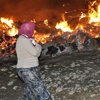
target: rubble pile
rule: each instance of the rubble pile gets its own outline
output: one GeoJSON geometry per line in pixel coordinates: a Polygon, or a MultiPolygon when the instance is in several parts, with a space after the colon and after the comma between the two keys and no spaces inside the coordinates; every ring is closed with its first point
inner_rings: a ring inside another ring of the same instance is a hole
{"type": "Polygon", "coordinates": [[[6,35],[4,37],[0,37],[0,58],[8,59],[9,58],[17,56],[16,55],[15,50],[17,48],[15,48],[17,36],[13,37],[10,37],[6,35]]]}
{"type": "Polygon", "coordinates": [[[100,38],[93,38],[86,33],[82,31],[78,31],[75,35],[70,36],[70,38],[66,39],[65,38],[66,34],[67,36],[68,34],[67,32],[60,36],[60,40],[59,37],[53,38],[53,41],[51,42],[47,42],[47,43],[43,45],[42,55],[45,56],[55,56],[63,53],[67,53],[69,54],[80,51],[80,52],[85,51],[91,51],[100,50],[100,38]]]}
{"type": "MultiPolygon", "coordinates": [[[[76,34],[73,35],[66,39],[65,37],[69,34],[71,33],[67,32],[66,32],[59,36],[54,37],[55,34],[56,36],[56,31],[49,36],[49,39],[53,41],[48,41],[44,44],[40,44],[42,45],[42,50],[41,57],[53,56],[52,57],[65,53],[66,53],[70,54],[78,51],[82,52],[83,51],[90,51],[99,50],[100,48],[100,38],[93,38],[86,33],[82,31],[79,30],[76,34]]],[[[6,36],[0,37],[0,58],[4,58],[7,59],[12,57],[16,57],[15,46],[16,44],[17,36],[13,37],[11,37],[4,35],[6,36]]]]}

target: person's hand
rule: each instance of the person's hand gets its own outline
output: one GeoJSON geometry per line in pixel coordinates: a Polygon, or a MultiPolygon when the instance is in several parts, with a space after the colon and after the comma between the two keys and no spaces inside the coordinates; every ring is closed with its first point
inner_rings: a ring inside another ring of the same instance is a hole
{"type": "Polygon", "coordinates": [[[36,43],[34,39],[32,41],[33,46],[34,45],[36,45],[36,43]]]}
{"type": "Polygon", "coordinates": [[[34,39],[33,38],[29,39],[31,40],[33,45],[36,46],[36,43],[34,39]]]}

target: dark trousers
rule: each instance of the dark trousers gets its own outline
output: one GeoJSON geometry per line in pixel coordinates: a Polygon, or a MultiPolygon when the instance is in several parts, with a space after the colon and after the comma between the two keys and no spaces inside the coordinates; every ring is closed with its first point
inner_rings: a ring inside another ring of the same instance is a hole
{"type": "Polygon", "coordinates": [[[50,93],[49,92],[46,87],[45,87],[43,82],[40,76],[38,67],[33,67],[29,68],[18,68],[17,71],[18,75],[24,83],[24,91],[25,91],[24,95],[23,100],[52,100],[51,97],[50,93]]]}

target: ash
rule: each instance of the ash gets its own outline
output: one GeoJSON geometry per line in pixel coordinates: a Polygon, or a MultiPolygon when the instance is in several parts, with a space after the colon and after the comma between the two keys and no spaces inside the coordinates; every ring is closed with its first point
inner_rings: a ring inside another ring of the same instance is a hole
{"type": "MultiPolygon", "coordinates": [[[[40,59],[40,68],[41,76],[45,84],[52,95],[53,99],[54,100],[100,100],[100,51],[89,51],[84,52],[78,52],[70,54],[67,53],[59,55],[55,57],[48,57],[40,59]]],[[[9,61],[4,61],[0,62],[1,67],[0,68],[0,100],[22,100],[23,88],[23,84],[21,80],[18,77],[16,73],[16,60],[11,60],[9,61]]]]}

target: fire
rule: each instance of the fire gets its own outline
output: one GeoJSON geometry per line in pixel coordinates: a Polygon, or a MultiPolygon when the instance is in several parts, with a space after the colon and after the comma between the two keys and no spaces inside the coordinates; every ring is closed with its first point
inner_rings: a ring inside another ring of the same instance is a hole
{"type": "Polygon", "coordinates": [[[37,32],[34,36],[37,42],[40,43],[44,44],[48,41],[50,41],[49,38],[50,34],[37,34],[37,32]]]}
{"type": "Polygon", "coordinates": [[[90,9],[89,14],[90,19],[89,23],[95,22],[96,24],[100,22],[100,3],[97,7],[97,11],[92,7],[98,2],[94,1],[89,7],[89,11],[90,9]]]}
{"type": "Polygon", "coordinates": [[[48,25],[48,20],[46,20],[48,19],[44,20],[44,23],[47,27],[48,25]]]}
{"type": "Polygon", "coordinates": [[[13,20],[11,19],[1,17],[3,18],[0,19],[1,21],[1,22],[6,24],[11,28],[13,24],[13,20]]]}
{"type": "MultiPolygon", "coordinates": [[[[55,30],[56,30],[53,34],[52,32],[46,33],[44,29],[44,33],[40,34],[37,30],[34,35],[35,40],[39,43],[44,44],[49,41],[53,41],[53,38],[56,38],[62,35],[66,40],[70,38],[71,36],[76,35],[76,33],[80,30],[90,36],[94,38],[96,38],[100,37],[100,3],[98,3],[98,0],[96,2],[96,0],[92,2],[88,2],[90,3],[88,7],[89,7],[87,14],[86,14],[83,12],[82,11],[80,15],[78,15],[78,20],[77,24],[75,23],[76,27],[75,25],[74,28],[72,28],[70,23],[69,22],[65,17],[65,15],[64,13],[61,17],[62,19],[61,21],[56,23],[56,24],[57,25],[52,27],[54,28],[55,26],[55,30]]],[[[3,39],[2,43],[0,43],[0,48],[3,50],[10,47],[7,45],[11,44],[9,45],[13,45],[15,44],[17,39],[13,36],[16,36],[18,33],[18,28],[16,28],[15,24],[13,19],[6,18],[2,17],[1,19],[0,17],[0,32],[2,31],[3,35],[4,34],[6,33],[9,37],[10,35],[11,39],[9,39],[9,41],[2,37],[3,39]]],[[[47,20],[46,18],[43,22],[43,26],[44,25],[50,29],[52,30],[52,28],[49,24],[48,18],[47,20]]],[[[86,38],[87,37],[83,37],[79,42],[81,41],[83,44],[84,42],[86,38]]],[[[13,53],[15,49],[10,51],[12,52],[13,53]]],[[[73,18],[75,17],[71,16],[70,18],[73,18]]],[[[73,23],[74,25],[74,20],[72,19],[73,23]]],[[[36,22],[35,19],[34,22],[36,22]]],[[[64,4],[63,6],[65,6],[64,4]]]]}
{"type": "Polygon", "coordinates": [[[56,24],[56,29],[60,29],[64,32],[68,32],[66,31],[71,32],[73,31],[68,24],[69,23],[65,20],[64,13],[62,16],[63,21],[61,21],[61,22],[56,24]]]}
{"type": "Polygon", "coordinates": [[[79,19],[80,21],[81,19],[86,17],[86,13],[85,15],[82,11],[81,14],[81,15],[79,19]]]}
{"type": "Polygon", "coordinates": [[[1,21],[1,23],[5,23],[8,27],[5,27],[6,32],[7,30],[7,35],[12,36],[14,36],[18,34],[18,30],[14,25],[14,21],[12,19],[4,18],[2,16],[1,21]]]}
{"type": "MultiPolygon", "coordinates": [[[[76,30],[82,30],[88,32],[89,35],[90,33],[90,37],[92,35],[94,37],[100,37],[100,36],[99,34],[95,34],[93,30],[94,29],[89,28],[91,29],[85,30],[85,28],[86,26],[79,23],[75,28],[76,29],[72,29],[69,24],[67,20],[65,18],[64,14],[60,17],[62,17],[62,21],[58,22],[57,23],[55,27],[57,29],[61,29],[62,31],[63,32],[59,32],[55,35],[57,36],[61,35],[65,32],[69,32],[72,33],[73,31],[76,32],[76,30]]],[[[88,20],[87,25],[88,23],[94,25],[95,25],[95,26],[100,24],[100,4],[97,3],[97,1],[92,1],[94,2],[90,2],[89,9],[89,11],[87,15],[85,13],[81,12],[81,14],[79,18],[79,21],[83,19],[84,18],[89,17],[89,22],[88,20]],[[96,4],[96,9],[94,9],[94,7],[96,4]]],[[[15,27],[14,22],[12,19],[10,19],[2,17],[1,19],[0,17],[0,20],[2,24],[4,23],[8,26],[4,26],[3,25],[3,29],[5,27],[5,32],[6,30],[7,35],[12,36],[14,36],[18,34],[18,29],[15,27]]],[[[42,43],[46,43],[49,38],[50,34],[51,33],[45,34],[43,34],[41,35],[37,33],[35,36],[36,40],[37,41],[42,43]]],[[[50,27],[48,21],[48,19],[46,19],[45,21],[44,19],[44,24],[49,27],[50,27]]],[[[69,34],[68,36],[70,36],[69,34]]]]}
{"type": "Polygon", "coordinates": [[[18,34],[18,30],[14,25],[12,28],[8,30],[8,35],[10,36],[14,36],[18,34]]]}

